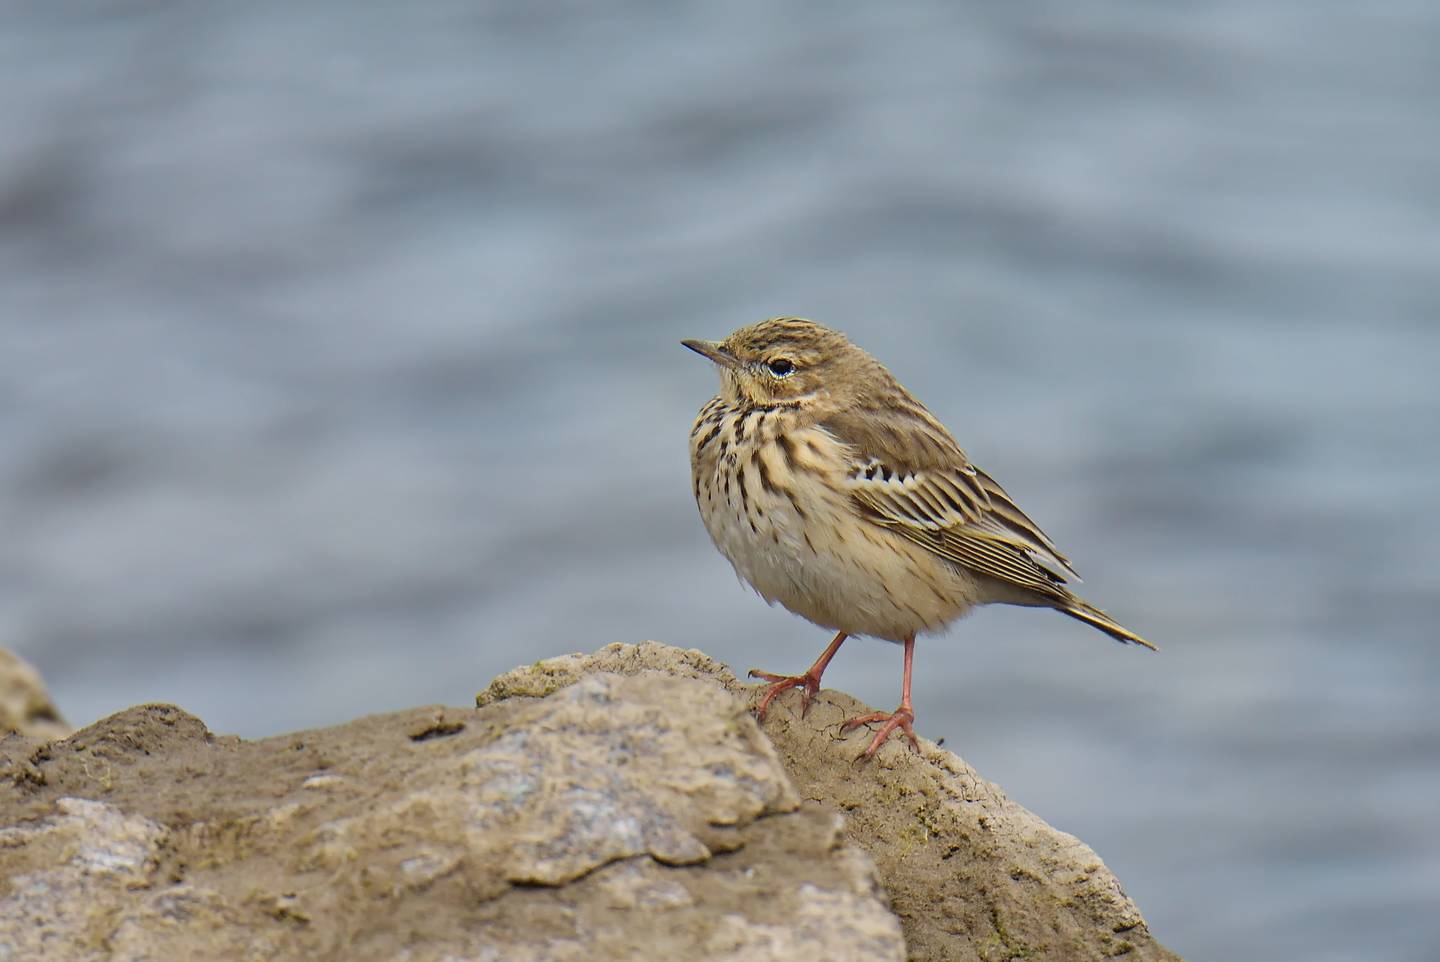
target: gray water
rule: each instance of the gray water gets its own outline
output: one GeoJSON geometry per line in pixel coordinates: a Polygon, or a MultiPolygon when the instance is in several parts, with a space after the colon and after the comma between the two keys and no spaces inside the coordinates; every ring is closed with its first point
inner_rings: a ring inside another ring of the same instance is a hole
{"type": "MultiPolygon", "coordinates": [[[[1163,646],[1152,656],[1044,611],[984,610],[918,649],[917,722],[1050,822],[1088,841],[1124,881],[1159,937],[1192,959],[1440,959],[1440,486],[1440,54],[1440,9],[1429,3],[986,4],[164,3],[5,4],[0,60],[0,640],[39,664],[70,720],[83,724],[138,701],[176,701],[219,730],[257,736],[435,700],[462,705],[497,672],[543,656],[650,638],[701,648],[738,668],[803,669],[826,635],[747,592],[708,543],[689,496],[685,436],[716,377],[677,343],[785,312],[840,326],[889,365],[1077,561],[1089,597],[1163,646]]],[[[886,708],[898,698],[900,657],[893,645],[847,645],[825,680],[886,708]]]]}

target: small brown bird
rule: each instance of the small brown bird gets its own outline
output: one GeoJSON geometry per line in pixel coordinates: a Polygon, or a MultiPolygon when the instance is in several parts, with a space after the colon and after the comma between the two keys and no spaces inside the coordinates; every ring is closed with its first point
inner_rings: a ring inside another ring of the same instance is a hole
{"type": "Polygon", "coordinates": [[[989,475],[972,464],[944,426],[875,359],[840,333],[799,317],[778,317],[740,329],[721,342],[686,340],[682,344],[718,365],[722,390],[701,409],[690,436],[693,489],[706,530],[741,578],[766,599],[838,634],[809,669],[796,677],[750,671],[770,684],[756,711],[761,720],[775,696],[792,687],[802,688],[802,715],[820,686],[822,673],[847,637],[858,634],[904,644],[902,703],[893,713],[879,712],[847,720],[844,731],[873,722],[884,722],[861,757],[871,757],[898,727],[918,751],[910,693],[916,634],[938,631],[980,604],[998,603],[1055,608],[1122,641],[1155,648],[1065,587],[1076,572],[1052,542],[989,475]]]}

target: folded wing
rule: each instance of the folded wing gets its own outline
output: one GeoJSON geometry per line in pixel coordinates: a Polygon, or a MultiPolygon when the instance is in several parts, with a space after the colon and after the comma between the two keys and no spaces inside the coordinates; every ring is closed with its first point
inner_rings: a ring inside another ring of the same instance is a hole
{"type": "Polygon", "coordinates": [[[852,451],[852,469],[847,478],[850,492],[862,515],[948,560],[990,577],[1058,600],[1070,597],[1063,585],[1077,574],[1055,545],[990,476],[973,465],[946,430],[915,401],[912,406],[882,411],[851,410],[820,425],[852,451]]]}

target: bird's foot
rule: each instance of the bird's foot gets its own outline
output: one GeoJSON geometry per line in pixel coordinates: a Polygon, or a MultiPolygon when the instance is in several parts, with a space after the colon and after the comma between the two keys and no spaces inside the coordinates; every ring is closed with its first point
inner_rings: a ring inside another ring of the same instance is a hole
{"type": "Polygon", "coordinates": [[[913,729],[914,713],[910,707],[903,705],[891,713],[875,712],[850,719],[843,724],[842,731],[846,733],[872,722],[883,722],[882,726],[863,753],[857,757],[857,761],[871,758],[892,733],[897,729],[901,730],[908,738],[912,747],[916,752],[920,751],[916,734],[913,729]]]}
{"type": "Polygon", "coordinates": [[[787,676],[768,673],[753,669],[748,672],[749,677],[759,679],[770,683],[755,710],[756,720],[763,721],[770,704],[779,694],[792,688],[800,688],[802,692],[802,704],[801,717],[805,716],[815,695],[820,690],[820,676],[810,672],[797,676],[787,676]]]}

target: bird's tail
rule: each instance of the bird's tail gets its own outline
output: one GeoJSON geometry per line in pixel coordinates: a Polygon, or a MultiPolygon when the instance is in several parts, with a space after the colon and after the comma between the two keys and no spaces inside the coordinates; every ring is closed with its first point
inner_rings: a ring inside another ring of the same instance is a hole
{"type": "Polygon", "coordinates": [[[1105,612],[1083,600],[1073,596],[1065,602],[1057,605],[1057,609],[1106,633],[1122,643],[1132,643],[1140,645],[1151,650],[1158,650],[1156,646],[1127,629],[1109,617],[1105,612]]]}

